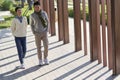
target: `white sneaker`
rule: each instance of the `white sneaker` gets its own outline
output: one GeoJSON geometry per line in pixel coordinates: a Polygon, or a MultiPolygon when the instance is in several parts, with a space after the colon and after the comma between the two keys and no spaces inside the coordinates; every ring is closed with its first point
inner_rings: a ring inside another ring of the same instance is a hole
{"type": "Polygon", "coordinates": [[[41,60],[39,60],[39,66],[42,66],[43,65],[43,61],[41,60]]]}
{"type": "Polygon", "coordinates": [[[47,65],[49,65],[49,61],[46,57],[46,59],[44,59],[44,63],[47,65]]]}
{"type": "Polygon", "coordinates": [[[25,67],[22,63],[20,66],[17,66],[17,69],[25,69],[25,67]]]}

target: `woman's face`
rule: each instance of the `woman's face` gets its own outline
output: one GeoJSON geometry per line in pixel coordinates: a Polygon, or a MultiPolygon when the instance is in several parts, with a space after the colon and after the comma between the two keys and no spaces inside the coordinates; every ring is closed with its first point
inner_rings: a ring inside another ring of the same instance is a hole
{"type": "Polygon", "coordinates": [[[35,5],[34,7],[34,11],[39,12],[41,10],[41,6],[39,5],[35,5]]]}
{"type": "Polygon", "coordinates": [[[20,16],[22,15],[22,10],[20,9],[17,10],[17,15],[20,16]]]}

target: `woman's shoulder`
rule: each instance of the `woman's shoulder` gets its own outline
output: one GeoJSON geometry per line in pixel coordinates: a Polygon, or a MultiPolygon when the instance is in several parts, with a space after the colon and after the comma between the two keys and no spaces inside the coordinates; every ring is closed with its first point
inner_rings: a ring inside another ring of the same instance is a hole
{"type": "Polygon", "coordinates": [[[27,20],[27,17],[25,16],[22,17],[24,18],[22,19],[27,20]]]}
{"type": "Polygon", "coordinates": [[[16,22],[14,21],[18,20],[14,17],[12,20],[12,22],[16,22]]]}

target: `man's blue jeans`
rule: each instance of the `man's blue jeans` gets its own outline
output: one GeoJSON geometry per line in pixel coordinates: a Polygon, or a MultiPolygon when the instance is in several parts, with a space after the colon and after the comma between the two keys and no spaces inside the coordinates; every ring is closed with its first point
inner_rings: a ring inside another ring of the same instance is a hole
{"type": "Polygon", "coordinates": [[[23,61],[24,56],[25,58],[26,50],[26,37],[15,37],[15,41],[17,49],[20,62],[21,64],[25,63],[23,61]]]}

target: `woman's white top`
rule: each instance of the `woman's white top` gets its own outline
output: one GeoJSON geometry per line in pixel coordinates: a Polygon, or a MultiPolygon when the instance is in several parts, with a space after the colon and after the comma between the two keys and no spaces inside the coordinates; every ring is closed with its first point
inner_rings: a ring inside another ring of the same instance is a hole
{"type": "Polygon", "coordinates": [[[19,20],[20,19],[15,18],[12,20],[11,29],[13,36],[18,37],[26,37],[27,31],[27,27],[28,23],[27,22],[27,18],[25,17],[24,16],[21,23],[19,20]]]}

